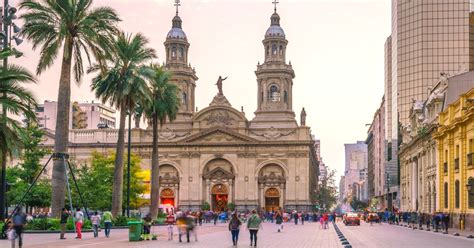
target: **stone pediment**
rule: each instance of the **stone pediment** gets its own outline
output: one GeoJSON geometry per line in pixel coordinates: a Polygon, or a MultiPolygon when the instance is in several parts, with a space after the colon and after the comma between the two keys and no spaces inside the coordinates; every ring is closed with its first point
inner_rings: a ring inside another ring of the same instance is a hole
{"type": "Polygon", "coordinates": [[[212,128],[193,135],[183,140],[183,142],[190,143],[246,143],[254,143],[259,141],[252,138],[232,131],[227,129],[219,128],[212,128]]]}
{"type": "Polygon", "coordinates": [[[203,175],[203,178],[208,179],[233,179],[235,176],[230,172],[219,167],[216,168],[208,172],[203,175]]]}

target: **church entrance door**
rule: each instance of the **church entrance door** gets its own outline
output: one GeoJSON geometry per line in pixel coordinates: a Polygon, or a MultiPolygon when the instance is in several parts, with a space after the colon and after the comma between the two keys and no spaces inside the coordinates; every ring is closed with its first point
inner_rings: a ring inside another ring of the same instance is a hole
{"type": "Polygon", "coordinates": [[[215,211],[223,211],[227,210],[228,198],[228,188],[226,185],[222,184],[217,184],[212,187],[212,210],[215,211]]]}
{"type": "Polygon", "coordinates": [[[174,192],[173,190],[169,188],[166,188],[162,190],[160,196],[161,204],[166,205],[176,206],[175,205],[175,201],[174,192]]]}
{"type": "Polygon", "coordinates": [[[268,211],[275,211],[279,209],[280,207],[280,194],[277,188],[270,188],[265,191],[265,210],[268,211]]]}

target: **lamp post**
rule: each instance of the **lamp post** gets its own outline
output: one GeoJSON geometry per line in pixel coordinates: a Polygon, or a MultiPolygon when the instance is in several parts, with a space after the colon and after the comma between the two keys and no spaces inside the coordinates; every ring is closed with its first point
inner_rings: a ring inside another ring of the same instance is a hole
{"type": "MultiPolygon", "coordinates": [[[[15,34],[21,31],[21,28],[16,25],[13,20],[17,18],[15,14],[18,10],[16,8],[9,5],[9,0],[4,0],[3,13],[2,19],[3,31],[0,32],[0,40],[2,47],[2,52],[10,49],[10,44],[12,39],[15,40],[16,45],[22,44],[22,40],[15,35],[11,36],[11,32],[15,33],[15,34]]],[[[6,176],[6,167],[7,151],[3,151],[1,155],[1,166],[2,168],[0,178],[0,220],[3,221],[7,215],[8,217],[6,202],[6,191],[7,187],[6,176]]],[[[6,119],[7,115],[5,106],[2,106],[2,118],[6,119]]],[[[8,60],[6,56],[3,60],[3,68],[6,68],[8,64],[8,60]]],[[[16,56],[22,55],[17,51],[15,51],[16,56]]],[[[6,97],[6,93],[4,93],[4,97],[6,97]]]]}
{"type": "Polygon", "coordinates": [[[388,210],[391,211],[392,209],[391,203],[390,188],[390,177],[388,172],[385,172],[386,177],[387,193],[387,200],[388,210]]]}
{"type": "Polygon", "coordinates": [[[129,115],[128,128],[128,143],[127,150],[128,148],[127,161],[127,205],[126,212],[128,219],[130,216],[130,190],[131,166],[131,114],[132,116],[131,111],[127,114],[129,115]]]}

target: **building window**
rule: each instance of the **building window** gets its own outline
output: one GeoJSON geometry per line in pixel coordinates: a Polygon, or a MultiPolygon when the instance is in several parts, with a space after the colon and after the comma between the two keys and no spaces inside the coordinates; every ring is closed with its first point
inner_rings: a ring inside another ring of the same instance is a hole
{"type": "Polygon", "coordinates": [[[268,45],[266,47],[266,55],[268,58],[270,50],[270,49],[268,45]]]}
{"type": "Polygon", "coordinates": [[[177,49],[178,48],[174,47],[172,49],[172,58],[176,58],[177,49]]]}
{"type": "Polygon", "coordinates": [[[288,103],[288,95],[287,91],[284,91],[284,102],[287,103],[288,103]]]}
{"type": "Polygon", "coordinates": [[[459,208],[460,204],[460,184],[459,180],[456,180],[455,183],[455,208],[459,208]]]}
{"type": "Polygon", "coordinates": [[[388,145],[387,152],[387,161],[391,161],[392,159],[392,143],[390,142],[388,142],[387,147],[388,145]]]}
{"type": "Polygon", "coordinates": [[[270,92],[269,97],[271,102],[279,102],[280,100],[280,95],[278,87],[275,85],[273,85],[270,87],[269,94],[270,92]]]}
{"type": "Polygon", "coordinates": [[[182,105],[187,105],[187,94],[184,92],[182,92],[182,96],[181,101],[182,99],[182,105]]]}
{"type": "Polygon", "coordinates": [[[470,186],[470,190],[468,192],[468,208],[473,209],[474,209],[474,178],[472,177],[471,176],[468,180],[468,185],[472,185],[470,186]]]}
{"type": "Polygon", "coordinates": [[[447,209],[448,207],[448,184],[446,181],[444,184],[444,208],[447,209]]]}
{"type": "Polygon", "coordinates": [[[273,44],[272,47],[272,53],[273,55],[277,55],[278,51],[277,50],[277,45],[273,44]]]}
{"type": "Polygon", "coordinates": [[[283,54],[283,46],[281,45],[280,44],[279,51],[280,56],[284,55],[283,54]]]}
{"type": "Polygon", "coordinates": [[[179,55],[179,59],[182,60],[184,55],[184,48],[181,47],[180,50],[179,55]]]}

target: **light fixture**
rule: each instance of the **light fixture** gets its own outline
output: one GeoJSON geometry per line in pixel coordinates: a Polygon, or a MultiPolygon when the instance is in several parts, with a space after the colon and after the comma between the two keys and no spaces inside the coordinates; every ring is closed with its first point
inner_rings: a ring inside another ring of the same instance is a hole
{"type": "Polygon", "coordinates": [[[16,45],[20,45],[23,41],[24,40],[18,37],[14,36],[13,35],[12,39],[15,40],[16,45]]]}
{"type": "Polygon", "coordinates": [[[9,6],[8,4],[7,6],[8,10],[8,14],[10,15],[14,15],[17,11],[17,8],[9,6]]]}
{"type": "Polygon", "coordinates": [[[2,39],[2,40],[6,38],[6,33],[3,31],[1,31],[0,34],[0,39],[2,39]]]}
{"type": "Polygon", "coordinates": [[[473,190],[474,186],[474,180],[473,178],[469,178],[468,180],[468,184],[466,184],[467,191],[470,192],[473,190]]]}
{"type": "Polygon", "coordinates": [[[14,33],[18,33],[22,31],[22,29],[14,23],[12,24],[14,33]]]}

